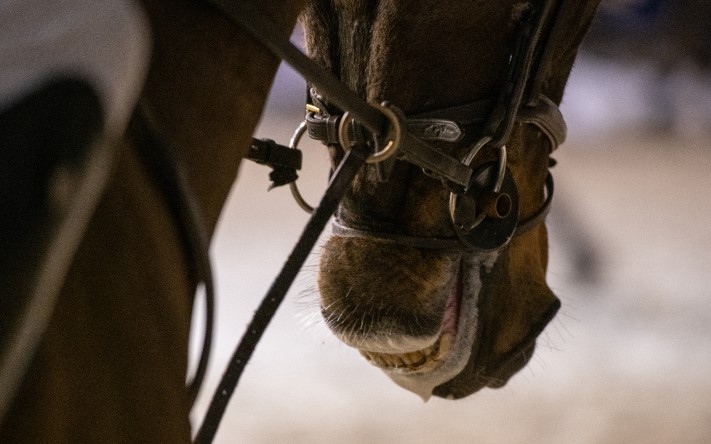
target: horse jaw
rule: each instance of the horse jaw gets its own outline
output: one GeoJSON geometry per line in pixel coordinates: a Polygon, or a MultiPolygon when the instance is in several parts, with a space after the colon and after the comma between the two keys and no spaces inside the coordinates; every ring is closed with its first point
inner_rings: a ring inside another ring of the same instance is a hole
{"type": "Polygon", "coordinates": [[[454,292],[461,294],[449,296],[460,298],[458,304],[456,330],[452,348],[437,367],[423,371],[402,371],[396,368],[384,368],[383,370],[397,385],[418,395],[426,402],[430,399],[435,388],[459,375],[466,366],[475,351],[479,324],[479,300],[482,286],[481,275],[482,270],[488,273],[498,257],[498,252],[462,258],[458,280],[454,292]]]}

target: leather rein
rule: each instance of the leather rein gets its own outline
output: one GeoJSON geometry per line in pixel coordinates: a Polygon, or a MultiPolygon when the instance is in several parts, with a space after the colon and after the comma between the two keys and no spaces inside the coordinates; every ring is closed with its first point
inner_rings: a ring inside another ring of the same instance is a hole
{"type": "MultiPolygon", "coordinates": [[[[558,107],[540,92],[550,60],[557,22],[556,15],[563,0],[542,0],[519,27],[505,83],[497,99],[472,103],[407,117],[394,105],[367,103],[328,72],[307,57],[283,36],[276,25],[247,0],[204,0],[302,75],[313,87],[306,120],[295,133],[290,148],[295,148],[303,132],[328,145],[339,145],[345,153],[338,167],[332,172],[329,185],[318,206],[312,208],[301,199],[297,188],[291,184],[296,198],[312,215],[291,254],[257,309],[226,369],[195,439],[198,444],[212,442],[231,396],[250,357],[300,269],[357,174],[367,163],[376,168],[378,179],[387,182],[395,160],[410,162],[443,184],[450,192],[450,219],[458,237],[446,238],[421,237],[402,233],[383,233],[361,227],[352,227],[338,220],[333,222],[333,233],[338,236],[365,238],[448,252],[499,250],[515,235],[519,235],[539,225],[548,213],[553,195],[553,181],[550,173],[546,179],[544,204],[524,221],[519,221],[518,194],[506,161],[506,144],[516,123],[532,124],[548,138],[551,153],[565,139],[566,127],[558,107]],[[455,159],[434,148],[432,142],[458,142],[464,125],[472,122],[484,123],[483,135],[464,159],[455,159]],[[482,148],[498,152],[498,161],[474,169],[473,162],[482,148]]],[[[300,157],[294,161],[293,150],[270,141],[255,140],[251,149],[252,159],[281,169],[280,158],[289,157],[287,169],[300,167],[300,157]]],[[[295,174],[277,174],[285,184],[294,180],[295,174]]]]}

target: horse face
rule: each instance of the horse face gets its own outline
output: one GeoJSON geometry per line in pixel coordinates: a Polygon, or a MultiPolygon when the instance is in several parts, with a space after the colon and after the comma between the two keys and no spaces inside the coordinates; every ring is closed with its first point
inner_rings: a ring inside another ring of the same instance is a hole
{"type": "MultiPolygon", "coordinates": [[[[452,254],[412,248],[375,239],[331,237],[323,247],[318,278],[323,316],[336,337],[359,350],[368,361],[381,368],[398,384],[428,399],[432,394],[448,398],[462,398],[484,387],[500,387],[531,358],[537,337],[561,305],[546,284],[547,238],[545,226],[541,226],[513,239],[507,246],[497,252],[452,254]]],[[[429,11],[425,18],[418,8],[400,9],[397,1],[387,1],[376,8],[357,2],[328,13],[314,5],[306,15],[307,42],[312,56],[334,70],[348,84],[369,100],[389,100],[410,113],[481,99],[500,88],[517,19],[526,8],[527,2],[498,2],[473,11],[469,2],[450,2],[440,9],[425,1],[421,6],[429,11]],[[438,40],[431,33],[444,25],[467,32],[450,32],[438,40]],[[473,30],[490,37],[479,40],[473,30]],[[347,53],[338,49],[352,46],[347,53]]],[[[358,175],[336,215],[349,226],[383,232],[399,232],[416,236],[454,237],[447,209],[447,189],[414,166],[398,162],[388,183],[379,183],[369,167],[358,175]]],[[[532,214],[541,206],[548,165],[548,141],[536,129],[518,125],[509,143],[509,166],[519,191],[521,220],[532,214]]],[[[579,41],[596,5],[580,2],[563,13],[576,15],[570,39],[554,59],[554,70],[546,85],[548,95],[559,101],[579,41]]],[[[460,159],[481,134],[471,127],[464,140],[455,145],[441,143],[438,149],[460,159]]],[[[341,156],[336,148],[331,148],[335,162],[341,156]]],[[[485,154],[477,163],[492,160],[485,154]]]]}

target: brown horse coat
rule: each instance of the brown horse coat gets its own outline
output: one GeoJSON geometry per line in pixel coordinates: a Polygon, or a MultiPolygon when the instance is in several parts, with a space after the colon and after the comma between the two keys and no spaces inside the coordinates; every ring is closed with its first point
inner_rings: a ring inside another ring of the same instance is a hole
{"type": "MultiPolygon", "coordinates": [[[[184,253],[167,206],[134,147],[134,135],[128,134],[120,141],[121,156],[112,179],[100,203],[78,253],[43,342],[23,384],[0,429],[0,442],[190,442],[189,404],[185,388],[189,329],[195,283],[189,281],[184,253]]],[[[213,230],[261,111],[279,61],[205,4],[192,0],[145,0],[144,5],[151,21],[154,44],[153,58],[143,97],[175,148],[199,200],[209,229],[213,230]]],[[[274,19],[288,36],[294,25],[301,1],[261,1],[262,9],[274,19]]]]}

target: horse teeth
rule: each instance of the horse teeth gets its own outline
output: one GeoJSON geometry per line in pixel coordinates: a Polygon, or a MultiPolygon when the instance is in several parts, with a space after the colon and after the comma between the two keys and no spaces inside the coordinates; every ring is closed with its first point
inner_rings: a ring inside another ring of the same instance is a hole
{"type": "Polygon", "coordinates": [[[433,352],[437,343],[431,345],[430,346],[420,352],[426,357],[429,357],[433,352]]]}
{"type": "Polygon", "coordinates": [[[440,357],[447,355],[451,351],[454,340],[454,336],[450,334],[446,333],[441,336],[440,341],[439,351],[437,356],[440,357]]]}
{"type": "Polygon", "coordinates": [[[417,351],[415,352],[407,353],[403,356],[403,360],[407,365],[411,366],[416,365],[420,363],[420,361],[422,361],[427,358],[426,357],[422,352],[417,351]]]}
{"type": "Polygon", "coordinates": [[[397,366],[396,365],[396,359],[395,355],[391,354],[385,354],[381,356],[383,360],[388,366],[393,367],[397,366]]]}
{"type": "Polygon", "coordinates": [[[436,368],[440,364],[441,360],[449,354],[452,348],[454,340],[454,334],[445,333],[433,344],[422,350],[400,354],[388,353],[382,353],[360,350],[361,355],[372,364],[385,369],[390,368],[426,371],[436,368]]]}

